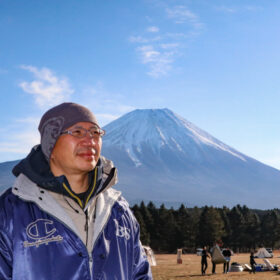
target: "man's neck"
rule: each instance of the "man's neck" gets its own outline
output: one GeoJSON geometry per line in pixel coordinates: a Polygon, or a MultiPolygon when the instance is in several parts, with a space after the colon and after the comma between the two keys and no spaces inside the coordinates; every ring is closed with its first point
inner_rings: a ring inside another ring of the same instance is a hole
{"type": "Polygon", "coordinates": [[[85,192],[87,191],[89,182],[88,181],[88,173],[84,173],[86,174],[80,175],[81,174],[77,175],[73,174],[69,175],[65,175],[71,187],[72,191],[73,191],[78,194],[81,193],[85,192]]]}
{"type": "Polygon", "coordinates": [[[54,176],[57,177],[64,175],[66,177],[68,182],[71,187],[72,191],[73,191],[78,194],[79,193],[81,193],[87,191],[89,183],[89,179],[88,172],[80,173],[77,174],[73,173],[68,173],[63,170],[56,168],[54,165],[50,164],[50,168],[54,176]]]}

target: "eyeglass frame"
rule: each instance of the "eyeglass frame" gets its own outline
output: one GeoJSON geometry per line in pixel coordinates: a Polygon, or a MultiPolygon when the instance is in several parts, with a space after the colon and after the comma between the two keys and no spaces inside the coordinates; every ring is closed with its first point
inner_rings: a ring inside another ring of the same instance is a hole
{"type": "Polygon", "coordinates": [[[106,131],[97,126],[89,129],[87,129],[83,127],[77,126],[79,127],[76,127],[71,130],[65,130],[60,133],[60,135],[67,135],[67,134],[72,136],[76,138],[82,139],[82,138],[86,137],[87,133],[89,133],[90,137],[93,138],[102,138],[106,133],[106,131]],[[78,136],[73,135],[74,130],[80,130],[84,132],[83,136],[80,137],[78,136]],[[94,135],[95,132],[98,132],[98,136],[94,135]],[[95,130],[92,134],[91,130],[95,130]]]}

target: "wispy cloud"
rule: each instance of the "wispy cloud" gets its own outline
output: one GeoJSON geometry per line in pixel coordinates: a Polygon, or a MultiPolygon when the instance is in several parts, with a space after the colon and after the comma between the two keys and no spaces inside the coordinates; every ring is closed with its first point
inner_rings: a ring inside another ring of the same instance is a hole
{"type": "Polygon", "coordinates": [[[252,12],[255,12],[263,10],[263,7],[259,6],[245,6],[245,10],[252,12]]]}
{"type": "Polygon", "coordinates": [[[149,43],[159,41],[162,39],[160,36],[152,37],[151,38],[145,37],[147,38],[140,36],[131,36],[130,38],[129,36],[129,41],[133,43],[149,43]]]}
{"type": "Polygon", "coordinates": [[[243,12],[255,12],[263,10],[261,6],[256,6],[250,5],[252,6],[240,6],[236,7],[224,6],[220,6],[216,7],[216,10],[219,11],[226,13],[231,13],[231,14],[243,12]]]}
{"type": "Polygon", "coordinates": [[[144,64],[148,64],[150,66],[150,70],[147,74],[153,77],[156,78],[167,75],[167,74],[172,67],[173,60],[174,54],[172,51],[167,51],[157,50],[151,45],[146,45],[144,46],[138,47],[137,51],[140,53],[141,62],[144,64]]]}
{"type": "Polygon", "coordinates": [[[39,124],[40,118],[29,117],[25,117],[27,118],[17,119],[14,121],[17,123],[25,124],[29,124],[38,125],[39,124]]]}
{"type": "Polygon", "coordinates": [[[238,10],[236,8],[224,6],[218,6],[220,7],[216,7],[216,10],[227,13],[236,13],[238,10]]]}
{"type": "Polygon", "coordinates": [[[159,78],[168,75],[172,70],[176,61],[182,54],[181,52],[188,43],[188,39],[191,40],[201,32],[203,25],[198,16],[187,8],[188,7],[182,5],[178,6],[166,6],[166,4],[159,3],[158,6],[163,17],[161,18],[168,22],[161,25],[159,29],[158,25],[152,25],[151,22],[155,23],[150,17],[148,21],[151,26],[143,30],[141,34],[129,37],[129,42],[136,44],[135,49],[141,63],[147,65],[149,70],[147,72],[148,75],[154,78],[159,78]],[[178,28],[177,24],[181,24],[180,28],[178,28]],[[180,30],[180,32],[174,32],[174,30],[180,30]],[[155,34],[158,36],[150,36],[155,34]]]}
{"type": "Polygon", "coordinates": [[[178,43],[164,43],[159,46],[163,49],[174,49],[180,46],[179,45],[178,43]]]}
{"type": "Polygon", "coordinates": [[[39,143],[40,137],[37,129],[39,121],[39,118],[28,117],[21,119],[11,120],[11,123],[3,128],[4,131],[0,131],[5,135],[5,140],[2,136],[0,139],[0,154],[10,153],[10,158],[14,158],[13,154],[18,154],[23,156],[29,153],[29,152],[33,146],[39,143]]]}
{"type": "Polygon", "coordinates": [[[147,28],[147,31],[152,33],[156,33],[159,32],[159,28],[155,26],[151,26],[147,28]]]}
{"type": "Polygon", "coordinates": [[[40,107],[51,106],[58,104],[68,99],[70,95],[74,92],[70,85],[66,77],[58,78],[51,70],[47,68],[43,68],[39,69],[33,66],[23,65],[22,64],[21,68],[28,71],[33,74],[35,79],[30,82],[23,81],[18,85],[27,93],[31,94],[35,97],[35,101],[40,107]]]}
{"type": "Polygon", "coordinates": [[[166,8],[166,12],[168,17],[175,20],[175,23],[180,24],[182,24],[188,22],[192,24],[196,29],[203,27],[203,23],[200,21],[198,16],[192,12],[185,6],[176,6],[172,8],[166,8]]]}

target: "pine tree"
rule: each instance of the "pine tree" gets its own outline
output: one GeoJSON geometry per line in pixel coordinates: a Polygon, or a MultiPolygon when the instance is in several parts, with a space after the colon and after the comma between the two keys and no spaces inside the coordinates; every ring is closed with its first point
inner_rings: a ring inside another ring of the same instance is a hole
{"type": "Polygon", "coordinates": [[[260,220],[258,216],[250,210],[247,206],[243,206],[241,210],[243,215],[244,221],[244,230],[242,236],[242,242],[241,246],[246,249],[255,249],[257,243],[258,243],[260,236],[260,220]]]}
{"type": "Polygon", "coordinates": [[[218,209],[219,212],[224,224],[224,234],[222,238],[222,240],[225,248],[226,247],[230,247],[231,228],[230,222],[228,216],[228,215],[230,211],[228,207],[223,206],[223,208],[218,209]]]}
{"type": "Polygon", "coordinates": [[[225,234],[224,227],[224,223],[222,219],[218,210],[213,207],[209,207],[205,206],[201,214],[199,224],[199,239],[201,246],[209,245],[213,244],[216,240],[221,240],[224,234],[225,234]]]}
{"type": "Polygon", "coordinates": [[[262,245],[272,247],[279,241],[280,237],[280,217],[279,212],[275,209],[267,212],[262,219],[261,241],[262,245]]]}
{"type": "Polygon", "coordinates": [[[177,235],[177,248],[192,248],[193,246],[191,238],[192,220],[187,208],[182,204],[178,210],[174,213],[177,226],[178,230],[177,235]]]}
{"type": "Polygon", "coordinates": [[[171,253],[176,251],[176,240],[177,226],[173,215],[173,211],[165,208],[164,204],[163,203],[160,207],[159,212],[159,221],[158,228],[159,236],[159,240],[157,240],[157,248],[162,252],[166,252],[171,253]]]}
{"type": "Polygon", "coordinates": [[[140,228],[140,239],[143,245],[150,245],[150,235],[148,231],[147,232],[147,228],[139,207],[137,206],[139,205],[134,205],[132,208],[132,210],[139,224],[140,228]]]}
{"type": "Polygon", "coordinates": [[[228,216],[230,223],[231,231],[230,240],[229,238],[230,245],[234,250],[235,251],[239,251],[242,246],[242,236],[244,233],[244,225],[245,223],[244,218],[242,214],[240,205],[236,205],[238,206],[233,207],[229,213],[228,212],[228,216]]]}

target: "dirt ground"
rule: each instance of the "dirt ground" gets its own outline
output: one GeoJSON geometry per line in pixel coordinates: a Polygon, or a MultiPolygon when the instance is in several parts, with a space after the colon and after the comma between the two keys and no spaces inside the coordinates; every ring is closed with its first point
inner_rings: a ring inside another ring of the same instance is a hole
{"type": "MultiPolygon", "coordinates": [[[[193,254],[182,255],[183,264],[177,264],[177,255],[171,255],[163,254],[161,255],[156,255],[157,266],[152,267],[153,276],[154,280],[165,280],[202,279],[217,279],[215,280],[231,279],[235,280],[260,279],[265,280],[276,279],[280,280],[280,275],[278,271],[255,272],[257,274],[250,274],[246,271],[240,272],[230,272],[227,274],[223,274],[223,264],[218,264],[216,267],[216,274],[213,275],[211,274],[212,266],[210,259],[208,261],[208,268],[205,276],[201,276],[201,257],[193,254]]],[[[235,254],[231,258],[231,262],[237,262],[241,264],[249,263],[249,253],[247,254],[235,254]]],[[[280,252],[274,252],[274,258],[270,258],[269,261],[273,264],[280,265],[280,252]]],[[[263,259],[255,259],[257,263],[263,263],[263,259]]]]}

